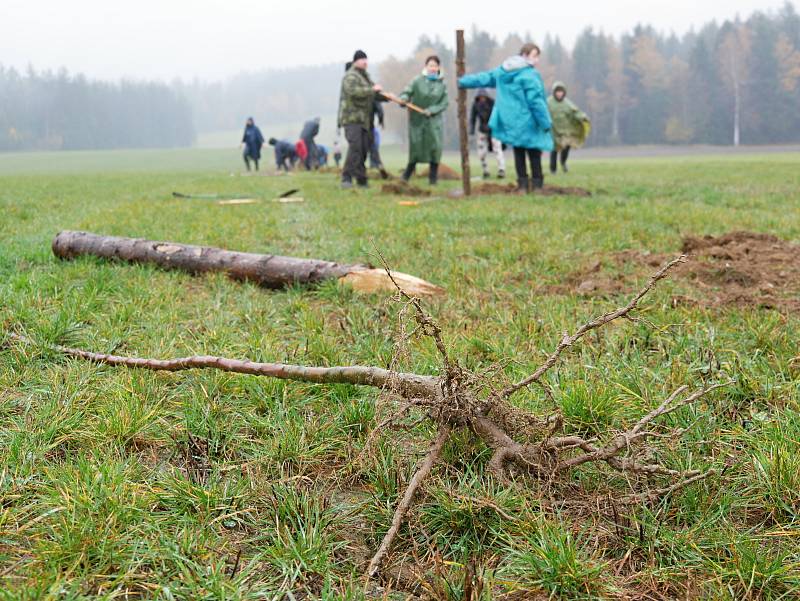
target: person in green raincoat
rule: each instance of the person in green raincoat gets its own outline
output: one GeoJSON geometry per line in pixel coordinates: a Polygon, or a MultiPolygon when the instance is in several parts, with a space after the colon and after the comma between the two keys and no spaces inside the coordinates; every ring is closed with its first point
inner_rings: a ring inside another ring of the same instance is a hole
{"type": "Polygon", "coordinates": [[[558,80],[552,87],[552,94],[548,100],[548,107],[552,121],[552,131],[554,143],[554,148],[550,155],[550,170],[552,174],[556,174],[559,155],[563,173],[568,172],[567,163],[571,148],[576,148],[582,146],[590,130],[590,122],[588,116],[577,107],[572,101],[568,99],[566,86],[558,80]]]}
{"type": "Polygon", "coordinates": [[[412,81],[400,95],[402,100],[416,105],[425,110],[424,114],[409,110],[409,160],[403,175],[403,180],[408,181],[414,172],[418,162],[429,163],[429,181],[432,185],[438,182],[438,169],[442,154],[443,140],[443,114],[448,104],[448,97],[445,83],[441,73],[440,60],[436,55],[426,58],[424,71],[412,81]]]}

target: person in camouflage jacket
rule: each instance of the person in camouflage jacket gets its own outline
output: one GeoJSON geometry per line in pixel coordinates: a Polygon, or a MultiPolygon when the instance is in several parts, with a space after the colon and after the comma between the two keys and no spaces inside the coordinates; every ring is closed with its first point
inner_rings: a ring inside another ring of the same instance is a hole
{"type": "Polygon", "coordinates": [[[359,187],[368,187],[366,163],[372,143],[374,100],[383,88],[372,81],[367,71],[367,55],[359,49],[354,55],[352,64],[342,80],[338,118],[338,126],[344,129],[346,139],[349,144],[342,174],[342,188],[352,188],[354,177],[359,187]]]}

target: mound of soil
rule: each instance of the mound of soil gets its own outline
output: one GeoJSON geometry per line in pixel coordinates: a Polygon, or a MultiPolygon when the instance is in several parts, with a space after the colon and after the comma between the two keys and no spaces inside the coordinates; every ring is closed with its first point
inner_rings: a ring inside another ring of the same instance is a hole
{"type": "MultiPolygon", "coordinates": [[[[505,194],[517,194],[517,185],[514,183],[508,183],[504,184],[487,182],[478,184],[472,187],[473,194],[478,195],[505,194]]],[[[566,187],[546,185],[541,189],[534,190],[533,193],[537,195],[548,196],[556,196],[560,195],[584,197],[589,197],[592,195],[590,191],[577,187],[566,187]]]]}
{"type": "Polygon", "coordinates": [[[397,180],[382,185],[381,190],[382,193],[415,197],[426,197],[431,195],[430,190],[426,190],[412,185],[401,180],[397,180]]]}
{"type": "MultiPolygon", "coordinates": [[[[444,181],[457,181],[461,180],[461,175],[453,169],[448,166],[444,164],[439,164],[438,179],[444,181]]],[[[425,169],[420,176],[421,177],[427,178],[429,174],[429,169],[425,169]]]]}
{"type": "MultiPolygon", "coordinates": [[[[719,236],[687,237],[682,241],[681,251],[688,255],[688,262],[676,269],[674,277],[689,283],[692,288],[691,296],[673,298],[675,304],[696,304],[706,306],[744,306],[772,308],[788,312],[800,308],[800,245],[794,245],[769,234],[738,231],[719,236]]],[[[605,269],[599,260],[571,274],[563,283],[548,287],[547,292],[559,294],[570,293],[586,296],[611,296],[636,290],[644,277],[675,256],[651,254],[639,251],[624,251],[610,256],[610,269],[605,269]]]]}

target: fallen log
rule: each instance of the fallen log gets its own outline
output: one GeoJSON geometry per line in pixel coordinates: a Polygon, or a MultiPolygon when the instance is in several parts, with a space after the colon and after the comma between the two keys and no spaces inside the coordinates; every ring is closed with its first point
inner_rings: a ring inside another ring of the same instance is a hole
{"type": "MultiPolygon", "coordinates": [[[[192,273],[223,272],[235,280],[250,281],[269,288],[279,288],[294,284],[314,284],[324,280],[335,279],[352,286],[356,290],[362,292],[396,291],[395,285],[385,269],[375,269],[365,264],[343,264],[329,261],[231,251],[218,248],[113,236],[104,236],[78,231],[61,231],[55,237],[52,244],[53,253],[59,258],[68,259],[83,255],[90,255],[110,259],[141,263],[154,263],[165,269],[178,269],[192,273]]],[[[413,296],[429,296],[445,293],[442,288],[410,275],[392,272],[392,276],[404,290],[413,296]]]]}

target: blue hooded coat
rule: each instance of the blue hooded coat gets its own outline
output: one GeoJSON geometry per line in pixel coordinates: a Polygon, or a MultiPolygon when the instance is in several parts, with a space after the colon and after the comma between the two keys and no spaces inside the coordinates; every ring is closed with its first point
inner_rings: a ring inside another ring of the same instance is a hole
{"type": "Polygon", "coordinates": [[[259,128],[253,124],[247,124],[243,135],[242,142],[246,145],[245,154],[252,159],[259,160],[261,155],[261,149],[264,142],[263,136],[259,128]]]}
{"type": "Polygon", "coordinates": [[[460,88],[497,88],[495,103],[489,122],[493,136],[504,143],[514,147],[537,149],[550,152],[553,148],[551,129],[552,124],[548,109],[543,81],[539,72],[521,56],[512,56],[504,61],[502,66],[492,70],[464,76],[457,81],[460,88]]]}

